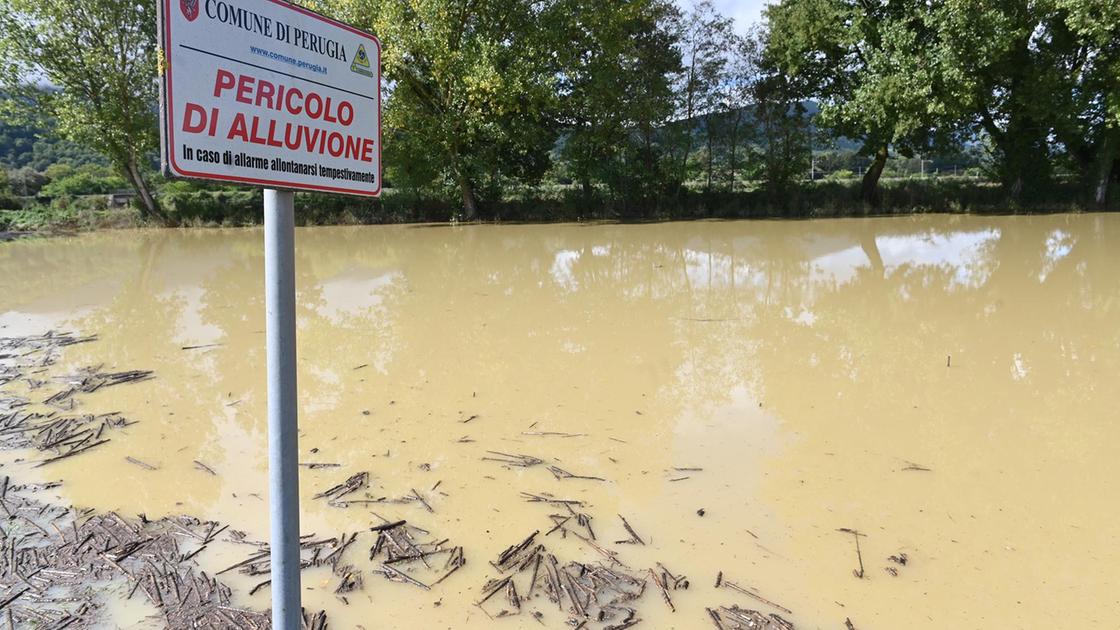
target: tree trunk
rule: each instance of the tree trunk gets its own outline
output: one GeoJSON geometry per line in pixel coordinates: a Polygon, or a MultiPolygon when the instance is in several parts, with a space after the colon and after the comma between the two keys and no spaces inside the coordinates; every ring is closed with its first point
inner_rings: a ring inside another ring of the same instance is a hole
{"type": "Polygon", "coordinates": [[[1052,176],[1051,161],[1048,157],[1049,145],[1046,133],[1046,123],[1012,108],[1006,132],[1000,137],[995,138],[999,152],[1001,181],[1006,191],[1009,201],[1015,204],[1030,204],[1038,202],[1047,188],[1052,176]]]}
{"type": "Polygon", "coordinates": [[[1108,205],[1110,184],[1113,176],[1118,147],[1117,137],[1120,133],[1120,129],[1112,128],[1106,128],[1103,132],[1101,142],[1097,152],[1093,185],[1093,205],[1100,209],[1104,209],[1108,205]]]}
{"type": "Polygon", "coordinates": [[[462,175],[458,178],[463,208],[463,221],[475,221],[478,217],[477,203],[473,186],[467,177],[462,175]]]}
{"type": "Polygon", "coordinates": [[[165,225],[170,223],[169,217],[165,214],[152,193],[140,170],[137,160],[133,157],[128,160],[125,169],[125,175],[136,192],[141,204],[142,216],[148,219],[155,219],[165,225]]]}
{"type": "Polygon", "coordinates": [[[876,150],[874,160],[862,179],[861,192],[861,198],[865,204],[874,209],[879,209],[881,205],[881,196],[879,188],[879,181],[889,155],[888,145],[885,143],[876,150]]]}
{"type": "Polygon", "coordinates": [[[730,140],[729,171],[730,188],[731,192],[735,192],[736,186],[737,158],[737,152],[739,140],[738,133],[743,109],[739,109],[736,114],[735,122],[732,127],[730,140]]]}
{"type": "Polygon", "coordinates": [[[707,141],[707,179],[706,186],[707,192],[711,192],[713,179],[714,145],[714,136],[712,128],[713,120],[714,116],[710,114],[705,117],[707,141]]]}

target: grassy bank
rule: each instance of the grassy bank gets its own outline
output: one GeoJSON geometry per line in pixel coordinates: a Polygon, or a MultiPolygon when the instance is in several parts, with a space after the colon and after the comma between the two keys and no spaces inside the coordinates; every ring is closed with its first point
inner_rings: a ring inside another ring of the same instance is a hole
{"type": "MultiPolygon", "coordinates": [[[[860,201],[858,180],[813,182],[779,194],[761,188],[733,191],[691,188],[650,198],[634,200],[611,197],[604,189],[593,189],[589,195],[577,187],[558,185],[509,190],[500,198],[482,203],[479,219],[483,221],[526,222],[550,222],[592,220],[668,220],[714,218],[811,218],[920,213],[1025,213],[1074,212],[1090,209],[1073,183],[1056,183],[1045,195],[1029,204],[1010,204],[998,184],[967,178],[886,180],[882,186],[882,207],[875,211],[860,201]]],[[[460,219],[458,205],[443,195],[388,189],[379,200],[345,196],[296,194],[296,220],[301,225],[344,225],[447,221],[460,219]]],[[[66,232],[141,226],[147,224],[136,206],[110,208],[107,195],[74,195],[49,199],[17,198],[0,211],[0,231],[66,232]]],[[[255,189],[218,189],[214,190],[170,190],[160,193],[161,204],[176,226],[240,226],[260,224],[262,217],[262,192],[255,189]]],[[[1120,201],[1114,198],[1108,209],[1120,209],[1120,201]]]]}

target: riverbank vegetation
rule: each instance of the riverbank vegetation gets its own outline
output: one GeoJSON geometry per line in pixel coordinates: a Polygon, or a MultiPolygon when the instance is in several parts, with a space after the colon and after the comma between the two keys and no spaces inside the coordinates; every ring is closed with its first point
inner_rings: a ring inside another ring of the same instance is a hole
{"type": "MultiPolygon", "coordinates": [[[[683,7],[666,0],[622,0],[610,4],[585,0],[389,0],[317,0],[312,7],[375,32],[383,42],[385,195],[380,200],[319,196],[300,199],[299,221],[306,223],[472,220],[636,219],[765,216],[828,216],[873,212],[950,211],[1044,211],[1118,207],[1120,168],[1120,5],[1095,0],[883,2],[844,0],[784,0],[769,6],[760,25],[734,24],[705,0],[683,7]]],[[[106,0],[77,13],[64,1],[0,0],[1,99],[0,104],[0,229],[76,228],[135,221],[166,224],[243,224],[259,221],[260,191],[164,179],[156,167],[156,49],[153,6],[106,0]],[[77,45],[85,54],[62,55],[77,45]]]]}

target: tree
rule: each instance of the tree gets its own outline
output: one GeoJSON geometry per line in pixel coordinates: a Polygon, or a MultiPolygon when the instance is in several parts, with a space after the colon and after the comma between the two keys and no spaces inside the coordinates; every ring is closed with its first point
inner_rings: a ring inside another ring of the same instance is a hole
{"type": "Polygon", "coordinates": [[[806,86],[794,75],[786,74],[769,55],[774,32],[759,29],[752,34],[753,44],[747,44],[746,52],[757,56],[751,64],[759,70],[750,88],[754,103],[754,118],[762,143],[764,184],[773,207],[788,208],[798,180],[810,166],[811,156],[809,129],[809,120],[805,106],[806,86]]]}
{"type": "Polygon", "coordinates": [[[560,59],[558,117],[566,134],[562,147],[562,155],[574,176],[581,185],[585,201],[590,201],[593,180],[598,179],[615,184],[629,179],[618,171],[627,169],[655,171],[648,166],[656,161],[652,139],[654,130],[672,114],[670,76],[679,69],[679,56],[674,48],[671,27],[677,17],[676,7],[664,0],[621,0],[612,4],[594,0],[561,0],[557,8],[562,26],[554,31],[557,37],[553,44],[560,59]],[[624,159],[628,146],[635,142],[640,146],[638,160],[627,163],[624,159]]]}
{"type": "Polygon", "coordinates": [[[766,9],[770,26],[769,53],[781,69],[807,84],[811,96],[821,103],[819,124],[833,133],[862,141],[862,154],[873,159],[860,187],[863,201],[874,208],[880,204],[879,181],[892,147],[908,156],[928,143],[933,129],[947,119],[938,61],[929,54],[937,33],[929,26],[931,4],[921,0],[885,1],[843,0],[788,0],[766,9]]]}
{"type": "Polygon", "coordinates": [[[1056,123],[1055,136],[1063,144],[1080,171],[1091,202],[1102,209],[1108,203],[1111,182],[1118,178],[1117,156],[1120,151],[1120,4],[1090,0],[1058,0],[1058,8],[1065,13],[1061,35],[1067,40],[1063,52],[1054,62],[1054,67],[1066,76],[1073,89],[1058,89],[1051,92],[1055,110],[1063,113],[1056,123]]]}
{"type": "Polygon", "coordinates": [[[727,172],[729,189],[734,193],[741,164],[739,151],[743,144],[756,138],[755,127],[748,124],[749,120],[748,108],[753,106],[753,89],[760,76],[761,51],[757,50],[760,38],[748,36],[734,36],[731,43],[727,77],[722,85],[721,94],[722,109],[727,113],[727,132],[724,138],[727,149],[727,172]]]}
{"type": "Polygon", "coordinates": [[[984,130],[993,145],[997,174],[1012,201],[1035,200],[1051,179],[1055,150],[1050,138],[1056,122],[1063,114],[1053,110],[1054,91],[1072,89],[1067,74],[1053,65],[1070,43],[1062,14],[1054,0],[1023,1],[1019,0],[945,0],[937,4],[933,16],[934,29],[938,32],[937,44],[927,53],[940,63],[951,100],[950,110],[959,112],[963,121],[984,130]]]}
{"type": "Polygon", "coordinates": [[[485,179],[497,184],[503,176],[534,180],[544,174],[555,138],[552,111],[556,73],[554,56],[545,44],[543,24],[549,25],[558,17],[533,0],[386,0],[372,8],[373,18],[362,12],[363,20],[383,42],[382,65],[389,87],[384,123],[386,135],[393,138],[394,147],[386,159],[403,165],[413,173],[447,177],[459,191],[465,220],[478,217],[478,189],[485,179]]]}
{"type": "Polygon", "coordinates": [[[711,187],[713,161],[712,156],[714,137],[714,118],[721,110],[720,105],[721,89],[727,78],[728,54],[733,40],[732,21],[718,13],[710,0],[697,0],[680,22],[677,44],[680,52],[682,66],[677,79],[677,130],[680,138],[679,145],[678,185],[683,185],[689,178],[688,161],[692,152],[697,116],[703,116],[708,150],[706,166],[708,188],[711,187]]]}
{"type": "Polygon", "coordinates": [[[145,217],[167,220],[152,193],[143,173],[153,151],[158,147],[155,16],[153,3],[120,0],[74,3],[67,0],[0,0],[0,79],[22,110],[56,118],[62,136],[103,152],[137,192],[145,217]],[[39,84],[46,81],[52,89],[43,89],[39,84]]]}
{"type": "Polygon", "coordinates": [[[40,190],[49,180],[43,175],[34,170],[33,168],[25,166],[10,172],[8,175],[12,192],[24,197],[37,195],[40,190]]]}

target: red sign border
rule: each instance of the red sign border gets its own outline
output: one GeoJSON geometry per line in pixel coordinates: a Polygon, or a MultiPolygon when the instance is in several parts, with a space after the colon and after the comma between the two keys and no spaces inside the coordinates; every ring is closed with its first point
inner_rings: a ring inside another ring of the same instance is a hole
{"type": "Polygon", "coordinates": [[[345,188],[312,184],[300,184],[284,181],[191,171],[179,167],[174,158],[174,126],[171,121],[173,92],[171,49],[171,21],[168,17],[172,9],[171,0],[158,0],[159,9],[158,16],[162,48],[162,67],[160,87],[161,136],[163,171],[166,176],[232,182],[263,186],[273,188],[337,193],[369,197],[378,197],[382,189],[382,111],[381,88],[381,44],[376,36],[303,7],[281,0],[266,0],[274,4],[279,5],[351,32],[371,41],[377,47],[377,101],[378,123],[377,153],[378,159],[377,188],[373,190],[345,188]]]}

